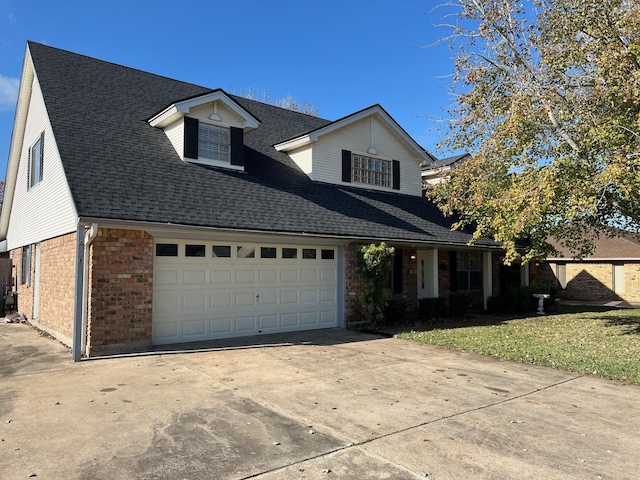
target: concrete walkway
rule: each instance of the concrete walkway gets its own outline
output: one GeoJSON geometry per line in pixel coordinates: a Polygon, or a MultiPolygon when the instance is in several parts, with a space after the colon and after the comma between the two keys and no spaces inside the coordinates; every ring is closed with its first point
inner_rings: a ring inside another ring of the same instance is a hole
{"type": "Polygon", "coordinates": [[[640,470],[640,387],[561,371],[341,330],[330,330],[194,345],[147,354],[117,357],[72,363],[69,350],[24,324],[0,324],[0,477],[6,480],[31,478],[44,479],[335,479],[636,479],[640,470]]]}

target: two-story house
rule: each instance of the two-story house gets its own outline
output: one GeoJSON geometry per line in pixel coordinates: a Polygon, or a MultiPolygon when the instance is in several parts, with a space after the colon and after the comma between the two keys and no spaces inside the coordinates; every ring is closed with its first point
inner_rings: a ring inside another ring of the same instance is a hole
{"type": "Polygon", "coordinates": [[[74,357],[149,348],[153,345],[347,326],[357,305],[361,284],[355,265],[355,248],[364,243],[385,241],[397,248],[391,285],[393,293],[415,306],[417,299],[467,290],[485,300],[496,289],[500,246],[487,239],[468,247],[469,232],[451,231],[451,223],[421,193],[421,167],[435,160],[378,104],[331,122],[255,101],[31,42],[27,43],[7,169],[4,205],[0,219],[0,250],[8,251],[16,267],[20,310],[34,323],[73,348],[74,357]]]}

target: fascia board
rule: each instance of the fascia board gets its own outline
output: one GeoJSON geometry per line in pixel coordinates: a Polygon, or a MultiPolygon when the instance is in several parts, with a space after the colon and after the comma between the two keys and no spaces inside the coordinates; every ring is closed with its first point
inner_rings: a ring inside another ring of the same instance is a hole
{"type": "Polygon", "coordinates": [[[320,137],[375,114],[377,114],[384,119],[400,138],[406,142],[411,148],[417,152],[421,159],[430,164],[433,163],[433,158],[412,139],[384,109],[379,105],[374,105],[370,107],[335,121],[325,126],[299,137],[274,145],[277,151],[287,151],[304,146],[312,142],[318,141],[320,137]]]}
{"type": "Polygon", "coordinates": [[[35,76],[34,68],[28,45],[27,45],[22,69],[13,127],[6,173],[5,178],[5,188],[2,206],[2,210],[0,214],[0,240],[6,239],[17,179],[18,170],[26,126],[29,106],[32,92],[32,88],[35,76]]]}
{"type": "Polygon", "coordinates": [[[242,118],[245,123],[245,127],[253,129],[257,128],[260,124],[259,120],[257,119],[233,100],[221,90],[172,104],[148,121],[153,127],[157,126],[161,128],[171,123],[177,119],[187,114],[191,109],[211,102],[220,101],[242,118]]]}

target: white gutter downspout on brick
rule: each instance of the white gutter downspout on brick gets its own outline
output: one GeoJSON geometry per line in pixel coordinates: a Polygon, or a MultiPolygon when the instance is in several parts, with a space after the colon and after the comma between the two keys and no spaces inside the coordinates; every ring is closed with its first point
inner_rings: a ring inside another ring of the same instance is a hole
{"type": "Polygon", "coordinates": [[[82,336],[81,341],[81,352],[84,352],[87,356],[87,338],[88,316],[88,303],[89,291],[88,287],[89,279],[89,249],[91,244],[98,234],[98,223],[93,223],[89,229],[85,231],[84,244],[83,266],[84,268],[83,276],[82,299],[82,327],[81,332],[82,336]]]}

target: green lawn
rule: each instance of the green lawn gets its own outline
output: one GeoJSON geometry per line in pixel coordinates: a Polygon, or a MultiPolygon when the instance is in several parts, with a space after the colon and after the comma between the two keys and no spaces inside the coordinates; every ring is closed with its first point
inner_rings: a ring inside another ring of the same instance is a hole
{"type": "Polygon", "coordinates": [[[588,374],[640,383],[640,310],[567,307],[564,314],[508,320],[490,325],[435,328],[427,331],[399,333],[395,337],[466,351],[495,356],[500,358],[541,365],[588,374]]]}

